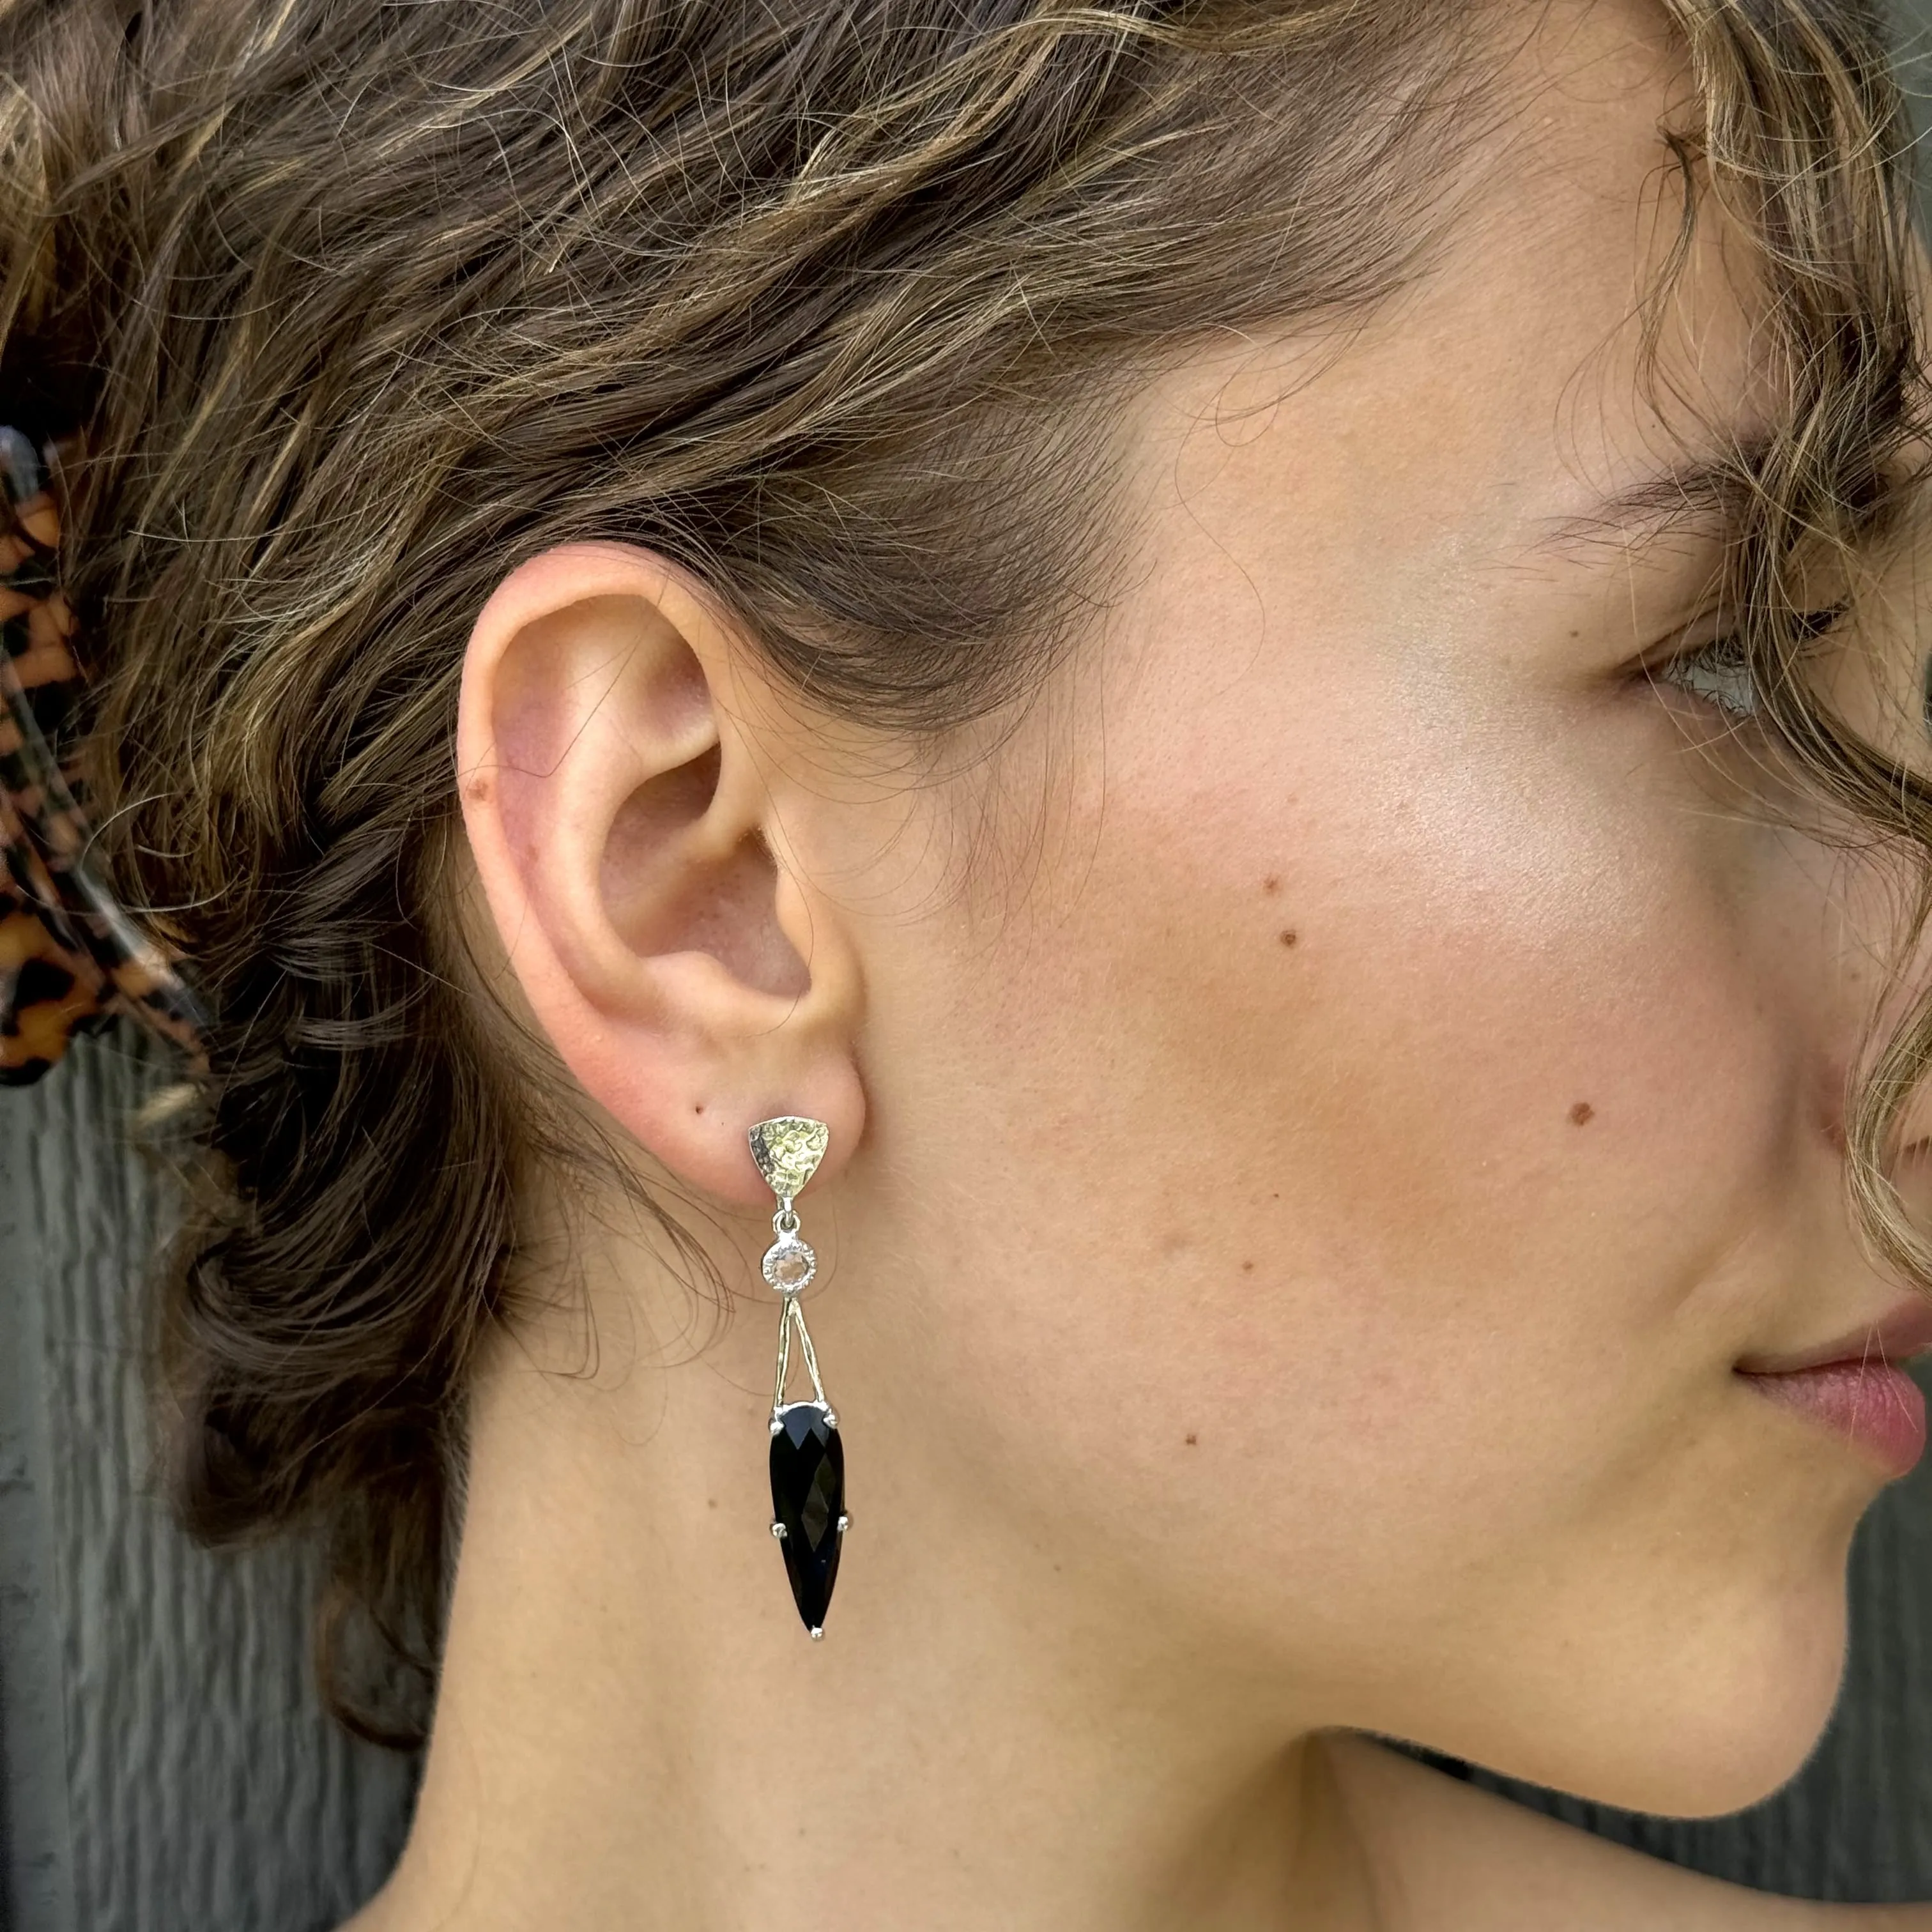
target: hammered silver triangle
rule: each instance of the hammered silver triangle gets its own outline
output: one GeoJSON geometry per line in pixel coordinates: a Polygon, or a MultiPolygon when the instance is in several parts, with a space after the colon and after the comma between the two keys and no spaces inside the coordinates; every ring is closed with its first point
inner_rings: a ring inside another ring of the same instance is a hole
{"type": "Polygon", "coordinates": [[[818,1169],[829,1144],[830,1130],[826,1124],[799,1117],[779,1117],[755,1124],[748,1133],[752,1154],[766,1183],[782,1200],[792,1199],[801,1192],[818,1169]]]}

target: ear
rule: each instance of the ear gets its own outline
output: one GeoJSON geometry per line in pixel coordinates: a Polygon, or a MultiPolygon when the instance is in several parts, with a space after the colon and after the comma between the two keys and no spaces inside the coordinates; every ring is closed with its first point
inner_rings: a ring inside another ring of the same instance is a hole
{"type": "Polygon", "coordinates": [[[457,743],[460,797],[475,866],[506,955],[536,1020],[585,1090],[676,1177],[714,1196],[749,1208],[771,1200],[748,1151],[747,1130],[760,1119],[796,1113],[830,1125],[829,1174],[850,1153],[862,1128],[863,1101],[853,1051],[862,998],[856,958],[836,904],[815,891],[784,834],[784,734],[753,724],[782,723],[787,698],[758,673],[756,653],[700,586],[661,557],[621,544],[560,546],[524,564],[502,582],[476,621],[464,668],[457,743]]]}

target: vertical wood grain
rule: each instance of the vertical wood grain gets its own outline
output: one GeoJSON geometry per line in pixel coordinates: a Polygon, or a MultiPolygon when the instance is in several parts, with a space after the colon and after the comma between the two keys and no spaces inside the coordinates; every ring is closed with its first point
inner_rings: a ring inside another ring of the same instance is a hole
{"type": "Polygon", "coordinates": [[[30,1465],[36,1563],[47,1580],[20,1645],[9,1630],[0,1683],[30,1672],[31,1700],[5,1699],[8,1818],[28,1806],[40,1858],[64,1880],[16,1903],[16,1932],[312,1932],[335,1925],[380,1883],[400,1845],[414,1783],[412,1764],[346,1738],[323,1719],[309,1683],[308,1630],[316,1575],[309,1552],[291,1545],[217,1556],[195,1549],[173,1528],[160,1497],[148,1429],[134,1288],[155,1240],[164,1192],[142,1162],[124,1151],[124,1125],[153,1075],[125,1033],[80,1045],[57,1075],[26,1090],[0,1092],[0,1148],[5,1148],[5,1300],[38,1314],[39,1330],[13,1359],[28,1396],[26,1416],[10,1414],[0,1452],[30,1465]]]}

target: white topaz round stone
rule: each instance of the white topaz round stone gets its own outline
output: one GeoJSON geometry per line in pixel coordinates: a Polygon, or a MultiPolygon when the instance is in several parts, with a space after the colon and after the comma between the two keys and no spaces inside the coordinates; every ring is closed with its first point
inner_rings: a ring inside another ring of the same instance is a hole
{"type": "Polygon", "coordinates": [[[809,1246],[794,1237],[782,1238],[765,1253],[762,1271],[769,1285],[782,1294],[796,1294],[810,1283],[815,1274],[815,1255],[809,1246]]]}

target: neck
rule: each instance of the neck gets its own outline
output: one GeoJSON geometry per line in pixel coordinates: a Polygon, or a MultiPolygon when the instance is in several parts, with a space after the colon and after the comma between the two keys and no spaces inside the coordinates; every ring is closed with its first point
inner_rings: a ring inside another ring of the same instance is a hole
{"type": "Polygon", "coordinates": [[[527,1346],[500,1347],[475,1394],[467,1504],[434,1738],[410,1841],[391,1886],[357,1924],[359,1932],[471,1931],[565,1924],[587,1932],[770,1923],[882,1932],[908,1923],[1008,1932],[1084,1928],[1368,1927],[1373,1914],[1325,1753],[1294,1720],[1279,1686],[1228,1677],[1202,1642],[1179,1641],[1129,1576],[1102,1574],[1091,1550],[1060,1546],[966,1453],[950,1459],[914,1397],[872,1400],[849,1322],[826,1366],[848,1442],[851,1528],[824,1641],[808,1640],[770,1534],[765,1448],[776,1321],[738,1320],[698,1358],[655,1367],[614,1339],[640,1326],[634,1297],[615,1323],[601,1310],[595,1372],[548,1373],[527,1346]]]}

